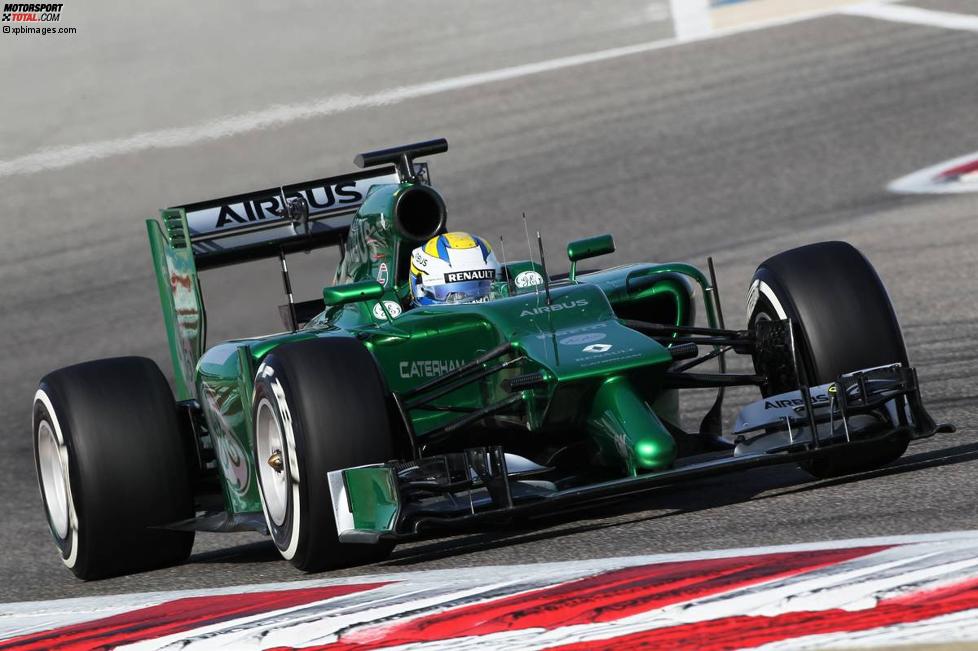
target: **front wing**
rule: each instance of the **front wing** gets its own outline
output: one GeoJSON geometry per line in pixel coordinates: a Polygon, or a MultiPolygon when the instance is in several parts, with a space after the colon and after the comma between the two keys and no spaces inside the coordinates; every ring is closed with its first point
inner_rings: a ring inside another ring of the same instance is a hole
{"type": "Polygon", "coordinates": [[[672,469],[562,489],[547,479],[553,471],[506,452],[499,446],[468,449],[462,452],[334,471],[327,474],[340,541],[357,543],[407,540],[485,524],[501,524],[510,520],[636,494],[690,480],[766,466],[800,462],[842,452],[855,455],[886,440],[899,437],[914,440],[952,429],[949,425],[936,425],[922,405],[915,370],[898,364],[846,374],[829,384],[766,399],[748,406],[741,413],[728,451],[681,459],[672,469]]]}

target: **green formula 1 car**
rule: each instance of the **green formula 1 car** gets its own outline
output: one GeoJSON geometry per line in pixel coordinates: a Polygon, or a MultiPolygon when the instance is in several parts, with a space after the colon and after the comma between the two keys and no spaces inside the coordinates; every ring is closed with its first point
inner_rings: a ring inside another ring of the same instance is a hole
{"type": "Polygon", "coordinates": [[[542,242],[531,260],[502,262],[486,301],[417,306],[410,289],[412,250],[446,231],[446,207],[419,158],[447,150],[444,139],[358,155],[361,172],[167,209],[147,226],[174,367],[175,393],[153,361],[132,357],[97,360],[54,371],[42,379],[32,407],[36,463],[47,519],[65,565],[84,579],[161,567],[188,558],[196,531],[261,531],[296,567],[311,571],[382,559],[398,542],[465,528],[492,525],[705,476],[773,464],[796,463],[818,478],[872,469],[898,459],[911,441],[942,430],[925,411],[888,293],[867,259],[845,242],[824,242],[786,251],[761,263],[748,289],[748,322],[738,329],[725,328],[711,263],[707,274],[687,263],[640,263],[584,272],[576,264],[615,251],[612,236],[602,235],[568,243],[569,275],[548,275],[542,242]],[[278,334],[205,346],[206,318],[197,276],[202,270],[269,257],[280,257],[289,303],[279,308],[287,328],[278,334]],[[326,246],[339,246],[341,257],[334,283],[315,301],[293,302],[285,256],[326,246]],[[693,431],[684,430],[678,413],[682,389],[716,389],[717,399],[693,431]],[[757,386],[758,400],[743,407],[732,429],[720,427],[724,387],[757,386]],[[754,373],[726,373],[728,356],[751,356],[754,373]]]}

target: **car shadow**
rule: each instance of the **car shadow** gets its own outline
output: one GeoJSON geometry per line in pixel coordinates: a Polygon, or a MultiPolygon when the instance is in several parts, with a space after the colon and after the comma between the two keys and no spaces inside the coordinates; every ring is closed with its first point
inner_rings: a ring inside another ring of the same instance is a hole
{"type": "Polygon", "coordinates": [[[978,460],[978,443],[971,443],[962,445],[923,452],[916,454],[905,455],[892,464],[879,469],[837,478],[816,481],[797,488],[772,495],[761,496],[756,499],[768,499],[786,495],[797,494],[829,487],[850,484],[882,477],[895,476],[927,468],[944,466],[978,460]]]}
{"type": "Polygon", "coordinates": [[[266,540],[248,543],[220,549],[202,552],[193,554],[187,563],[193,564],[246,564],[275,562],[283,560],[270,538],[266,540]]]}
{"type": "Polygon", "coordinates": [[[730,482],[728,477],[702,479],[656,489],[638,496],[621,497],[498,526],[493,531],[470,534],[397,548],[391,558],[381,564],[388,566],[408,566],[461,555],[486,551],[508,546],[562,538],[575,535],[657,520],[747,501],[766,491],[798,484],[810,480],[806,474],[796,468],[765,468],[743,473],[737,482],[730,482]]]}
{"type": "MultiPolygon", "coordinates": [[[[448,558],[498,549],[503,547],[564,538],[575,535],[684,515],[750,501],[771,499],[889,476],[896,476],[929,468],[953,465],[978,459],[978,442],[906,455],[892,465],[876,470],[834,479],[814,480],[798,467],[788,466],[755,469],[739,474],[735,482],[728,476],[705,479],[659,488],[639,496],[628,496],[496,526],[492,531],[451,533],[446,537],[398,547],[389,559],[374,566],[380,568],[408,567],[448,558]]],[[[283,560],[271,541],[267,540],[194,554],[188,562],[192,564],[247,564],[277,562],[283,560]]]]}
{"type": "Polygon", "coordinates": [[[834,479],[816,481],[796,467],[778,467],[748,471],[739,476],[737,482],[724,477],[661,488],[633,499],[626,498],[503,526],[493,531],[414,545],[408,548],[398,548],[390,559],[379,565],[386,566],[408,566],[515,545],[550,540],[703,511],[748,501],[768,499],[926,469],[978,460],[978,442],[908,455],[894,464],[881,469],[834,479]],[[642,512],[632,518],[622,520],[620,516],[642,512]],[[579,524],[567,527],[560,526],[573,521],[579,524]],[[760,495],[769,491],[777,492],[760,495]]]}

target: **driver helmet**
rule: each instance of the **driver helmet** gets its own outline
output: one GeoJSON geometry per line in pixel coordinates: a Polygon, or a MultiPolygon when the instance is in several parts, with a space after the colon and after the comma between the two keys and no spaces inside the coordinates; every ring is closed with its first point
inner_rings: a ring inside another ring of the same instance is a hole
{"type": "Polygon", "coordinates": [[[450,232],[432,238],[412,252],[410,270],[410,287],[414,302],[419,305],[457,304],[485,301],[489,299],[492,282],[496,279],[500,266],[490,246],[482,238],[463,232],[450,232]]]}

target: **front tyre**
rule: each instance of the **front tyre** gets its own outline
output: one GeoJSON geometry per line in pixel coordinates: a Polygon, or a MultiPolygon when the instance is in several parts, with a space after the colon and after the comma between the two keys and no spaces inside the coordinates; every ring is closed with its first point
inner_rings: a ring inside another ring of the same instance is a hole
{"type": "Polygon", "coordinates": [[[309,572],[383,560],[394,547],[389,543],[365,544],[339,543],[327,478],[328,471],[388,461],[395,456],[386,398],[387,390],[372,355],[358,340],[338,337],[303,341],[280,346],[265,358],[256,375],[253,408],[255,466],[258,470],[259,487],[267,525],[280,554],[298,568],[309,572]]]}
{"type": "MultiPolygon", "coordinates": [[[[849,243],[834,241],[813,244],[786,251],[764,261],[756,270],[748,296],[749,328],[755,328],[758,322],[791,319],[795,333],[795,343],[800,379],[789,364],[754,357],[755,370],[769,378],[762,390],[764,397],[798,389],[799,380],[811,387],[831,382],[843,373],[896,363],[908,366],[908,358],[899,324],[885,288],[870,262],[849,243]]],[[[833,454],[825,454],[802,464],[803,469],[820,479],[875,469],[892,462],[904,453],[909,442],[909,435],[890,438],[861,451],[843,450],[833,454]]]]}
{"type": "Polygon", "coordinates": [[[176,407],[167,381],[153,361],[135,356],[93,361],[54,371],[42,379],[33,403],[33,432],[36,469],[48,523],[64,564],[80,579],[93,579],[142,571],[181,562],[190,555],[194,533],[156,528],[194,515],[188,459],[177,418],[176,407]]]}

